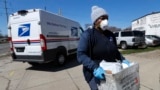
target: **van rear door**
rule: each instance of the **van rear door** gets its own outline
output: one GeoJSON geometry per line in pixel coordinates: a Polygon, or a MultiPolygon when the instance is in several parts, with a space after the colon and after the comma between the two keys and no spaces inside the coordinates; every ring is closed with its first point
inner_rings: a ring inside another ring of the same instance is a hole
{"type": "Polygon", "coordinates": [[[21,60],[25,61],[25,59],[33,59],[38,56],[42,55],[42,49],[40,41],[41,33],[40,16],[40,11],[35,9],[30,9],[32,10],[22,10],[15,13],[11,15],[10,14],[9,21],[9,32],[10,36],[9,36],[11,43],[11,49],[16,57],[16,58],[13,59],[23,59],[21,60]]]}
{"type": "Polygon", "coordinates": [[[13,48],[15,55],[22,55],[26,56],[41,55],[41,51],[40,38],[40,24],[39,26],[37,21],[27,21],[29,22],[16,23],[11,25],[11,35],[13,46],[13,48]]]}

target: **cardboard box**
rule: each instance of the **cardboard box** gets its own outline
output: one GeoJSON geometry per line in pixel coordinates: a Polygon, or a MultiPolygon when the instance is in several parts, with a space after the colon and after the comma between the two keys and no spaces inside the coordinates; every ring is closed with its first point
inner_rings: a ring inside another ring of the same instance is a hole
{"type": "Polygon", "coordinates": [[[115,74],[106,74],[105,76],[106,80],[105,81],[101,81],[101,84],[98,86],[99,90],[139,90],[140,86],[139,70],[139,65],[140,64],[136,63],[135,64],[127,68],[126,68],[119,72],[115,74]]]}

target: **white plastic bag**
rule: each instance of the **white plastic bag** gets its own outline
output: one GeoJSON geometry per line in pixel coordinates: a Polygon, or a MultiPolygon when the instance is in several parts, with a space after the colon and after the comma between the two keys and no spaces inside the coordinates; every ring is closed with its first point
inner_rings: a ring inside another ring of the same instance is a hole
{"type": "Polygon", "coordinates": [[[118,62],[107,62],[104,60],[103,59],[100,63],[100,68],[101,66],[104,70],[108,70],[112,71],[112,75],[113,74],[120,72],[122,69],[122,65],[118,62]]]}
{"type": "Polygon", "coordinates": [[[122,68],[124,69],[129,67],[135,64],[133,63],[135,62],[132,62],[128,65],[124,63],[122,63],[122,68]]]}

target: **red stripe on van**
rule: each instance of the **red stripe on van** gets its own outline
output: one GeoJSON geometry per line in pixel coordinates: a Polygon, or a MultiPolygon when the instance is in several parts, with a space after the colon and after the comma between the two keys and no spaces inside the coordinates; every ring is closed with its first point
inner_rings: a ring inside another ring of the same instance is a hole
{"type": "MultiPolygon", "coordinates": [[[[56,40],[56,42],[61,41],[77,41],[81,38],[50,38],[52,39],[47,39],[47,41],[55,42],[56,40]]],[[[18,44],[23,43],[27,43],[27,40],[13,40],[15,41],[11,41],[15,44],[16,42],[16,44],[20,43],[18,44]]],[[[30,40],[31,43],[38,43],[39,42],[40,44],[40,40],[30,40]]]]}
{"type": "MultiPolygon", "coordinates": [[[[17,40],[12,42],[14,43],[12,44],[26,44],[27,42],[27,40],[17,40]]],[[[30,43],[40,43],[40,40],[30,40],[30,43]]]]}
{"type": "MultiPolygon", "coordinates": [[[[15,42],[26,42],[28,40],[14,40],[16,41],[12,41],[15,42]]],[[[40,42],[40,40],[29,40],[32,42],[40,42]]]]}
{"type": "Polygon", "coordinates": [[[62,41],[69,41],[76,40],[74,41],[81,39],[79,38],[53,38],[49,39],[46,40],[54,40],[59,41],[57,40],[62,41]]]}

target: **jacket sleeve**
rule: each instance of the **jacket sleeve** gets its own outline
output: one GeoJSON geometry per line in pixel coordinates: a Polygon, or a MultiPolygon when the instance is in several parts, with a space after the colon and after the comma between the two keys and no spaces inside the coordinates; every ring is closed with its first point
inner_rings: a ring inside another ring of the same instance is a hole
{"type": "MultiPolygon", "coordinates": [[[[118,47],[117,48],[118,52],[117,53],[117,59],[122,61],[123,59],[124,61],[125,57],[123,57],[123,55],[119,52],[118,47]]],[[[116,38],[113,33],[113,37],[115,45],[116,45],[117,47],[117,42],[116,38]]]]}
{"type": "Polygon", "coordinates": [[[94,62],[89,56],[89,44],[90,46],[89,41],[90,38],[88,37],[90,37],[89,32],[85,31],[81,36],[80,39],[77,51],[77,58],[80,63],[83,64],[84,67],[90,69],[88,70],[93,70],[99,66],[99,65],[94,62]]]}

